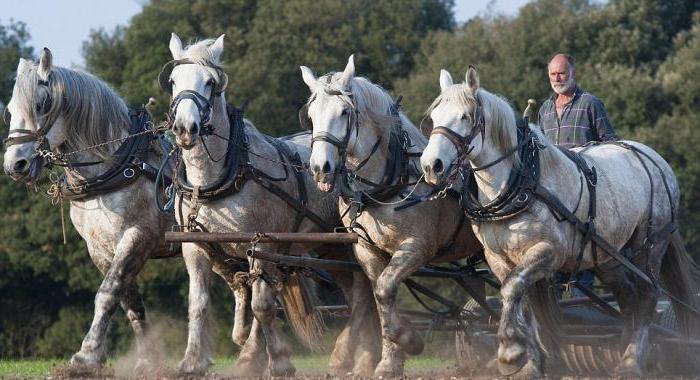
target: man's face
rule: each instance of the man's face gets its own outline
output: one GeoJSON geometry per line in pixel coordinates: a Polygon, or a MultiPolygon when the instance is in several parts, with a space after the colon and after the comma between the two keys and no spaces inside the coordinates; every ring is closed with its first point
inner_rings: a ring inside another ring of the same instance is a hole
{"type": "Polygon", "coordinates": [[[548,72],[551,88],[558,94],[569,94],[574,90],[575,84],[574,70],[571,70],[566,59],[560,59],[557,57],[551,61],[548,67],[548,72]]]}

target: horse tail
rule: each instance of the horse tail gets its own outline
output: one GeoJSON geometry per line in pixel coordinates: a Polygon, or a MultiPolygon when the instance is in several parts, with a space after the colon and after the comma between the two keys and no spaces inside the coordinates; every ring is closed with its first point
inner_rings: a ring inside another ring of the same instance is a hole
{"type": "Polygon", "coordinates": [[[563,317],[550,279],[545,278],[538,281],[527,290],[527,296],[537,323],[534,330],[536,334],[536,339],[541,347],[550,359],[554,359],[559,355],[561,339],[564,337],[563,322],[563,317]]]}
{"type": "Polygon", "coordinates": [[[302,275],[295,272],[291,274],[280,292],[285,313],[290,324],[296,335],[305,346],[313,350],[316,350],[326,329],[324,321],[320,312],[316,308],[316,300],[311,290],[313,285],[310,280],[302,275]]]}
{"type": "Polygon", "coordinates": [[[689,255],[679,231],[676,230],[671,236],[669,246],[663,260],[661,270],[661,275],[663,283],[671,294],[678,298],[671,301],[678,319],[680,331],[686,336],[692,337],[696,337],[700,336],[700,316],[690,309],[700,310],[700,299],[698,295],[700,288],[700,269],[689,255]]]}

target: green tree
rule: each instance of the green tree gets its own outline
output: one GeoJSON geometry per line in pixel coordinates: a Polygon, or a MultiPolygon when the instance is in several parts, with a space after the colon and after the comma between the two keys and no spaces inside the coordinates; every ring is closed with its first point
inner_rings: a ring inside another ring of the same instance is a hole
{"type": "Polygon", "coordinates": [[[30,35],[24,23],[12,21],[6,25],[0,24],[0,102],[7,103],[11,95],[14,82],[13,78],[20,57],[29,58],[33,56],[33,48],[27,44],[30,39],[30,35]]]}

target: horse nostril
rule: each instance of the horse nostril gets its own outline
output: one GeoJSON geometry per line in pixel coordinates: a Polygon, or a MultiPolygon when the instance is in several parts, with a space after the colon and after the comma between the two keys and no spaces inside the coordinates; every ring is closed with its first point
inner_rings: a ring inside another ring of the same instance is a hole
{"type": "Polygon", "coordinates": [[[440,159],[436,159],[433,165],[433,171],[437,174],[438,174],[442,173],[443,169],[444,169],[442,161],[440,159]]]}
{"type": "Polygon", "coordinates": [[[318,165],[312,165],[311,168],[312,172],[315,173],[319,173],[320,171],[320,166],[318,165]]]}
{"type": "Polygon", "coordinates": [[[189,128],[189,131],[190,135],[194,135],[199,133],[199,124],[197,123],[192,123],[189,128]]]}
{"type": "Polygon", "coordinates": [[[328,173],[332,170],[330,168],[330,164],[327,160],[324,164],[323,169],[323,173],[328,173]]]}
{"type": "Polygon", "coordinates": [[[23,159],[16,161],[13,167],[13,171],[16,173],[23,173],[28,169],[29,163],[27,160],[23,159]]]}
{"type": "Polygon", "coordinates": [[[179,124],[174,124],[173,128],[173,132],[177,135],[181,135],[183,131],[183,129],[181,125],[179,124]]]}

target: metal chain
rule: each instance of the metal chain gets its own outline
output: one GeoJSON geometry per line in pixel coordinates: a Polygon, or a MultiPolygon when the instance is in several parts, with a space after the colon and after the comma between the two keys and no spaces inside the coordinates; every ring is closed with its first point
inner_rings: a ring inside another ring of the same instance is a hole
{"type": "MultiPolygon", "coordinates": [[[[60,158],[71,156],[87,151],[92,150],[118,142],[122,142],[128,139],[148,134],[156,135],[162,131],[168,131],[167,124],[163,122],[156,128],[150,129],[107,141],[70,152],[57,154],[48,150],[42,149],[38,151],[39,156],[47,158],[50,161],[56,161],[60,158]]],[[[153,126],[153,122],[148,121],[145,126],[153,126]]]]}

